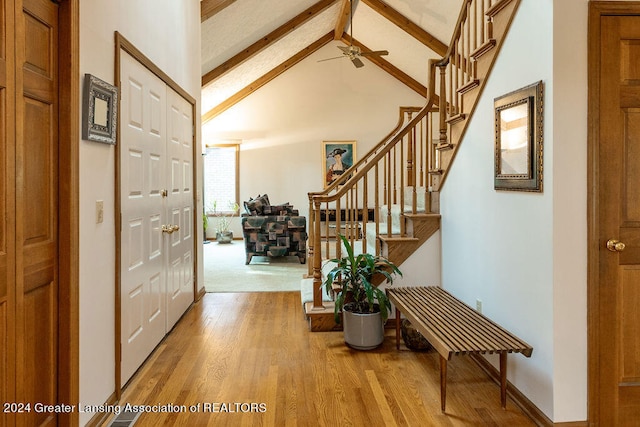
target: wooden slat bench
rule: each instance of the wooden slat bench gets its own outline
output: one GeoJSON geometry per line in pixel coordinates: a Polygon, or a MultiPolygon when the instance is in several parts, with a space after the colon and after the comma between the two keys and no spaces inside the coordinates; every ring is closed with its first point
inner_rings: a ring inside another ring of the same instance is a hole
{"type": "Polygon", "coordinates": [[[387,288],[387,295],[396,308],[396,347],[400,345],[401,312],[429,342],[440,355],[441,410],[445,412],[446,402],[446,384],[447,362],[454,355],[498,353],[500,357],[501,406],[506,408],[507,366],[507,353],[521,353],[527,357],[531,356],[533,349],[530,345],[437,286],[411,287],[387,288]]]}

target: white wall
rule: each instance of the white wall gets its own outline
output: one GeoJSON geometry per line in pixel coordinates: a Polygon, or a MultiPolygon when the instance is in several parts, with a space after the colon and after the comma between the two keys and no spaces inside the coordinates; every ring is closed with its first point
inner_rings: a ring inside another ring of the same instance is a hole
{"type": "Polygon", "coordinates": [[[553,182],[554,204],[553,209],[554,231],[553,239],[554,361],[554,421],[559,422],[587,419],[587,411],[587,206],[587,34],[588,0],[566,0],[561,2],[553,1],[554,25],[553,86],[552,101],[554,110],[553,125],[553,182]]]}
{"type": "Polygon", "coordinates": [[[553,1],[549,0],[523,0],[471,122],[441,195],[443,286],[472,306],[481,298],[484,312],[530,343],[534,349],[531,359],[516,354],[509,357],[509,380],[554,422],[586,420],[587,339],[586,332],[586,31],[587,14],[586,0],[553,1]],[[544,193],[500,192],[493,190],[494,155],[493,102],[494,98],[540,80],[544,81],[544,193]]]}
{"type": "Polygon", "coordinates": [[[218,139],[242,139],[240,158],[240,201],[266,193],[274,204],[290,202],[305,216],[308,212],[308,192],[322,190],[323,182],[321,147],[323,140],[357,140],[357,158],[364,154],[397,124],[399,106],[423,106],[425,99],[368,61],[363,68],[357,69],[346,59],[317,63],[319,59],[339,56],[338,42],[331,42],[230,109],[203,126],[203,143],[213,143],[218,139]]]}
{"type": "MultiPolygon", "coordinates": [[[[115,391],[114,315],[115,311],[115,193],[114,189],[115,159],[115,147],[81,140],[79,129],[80,159],[80,401],[84,404],[98,405],[106,402],[115,391]],[[95,203],[98,199],[104,201],[104,223],[95,224],[95,203]]],[[[118,31],[138,48],[192,96],[198,100],[196,118],[200,116],[199,106],[200,92],[200,5],[198,0],[135,0],[94,0],[80,4],[80,74],[90,73],[114,85],[114,58],[115,54],[114,31],[118,31]]],[[[84,426],[93,414],[80,413],[80,424],[84,426]]],[[[198,283],[202,283],[202,266],[199,262],[198,283]]],[[[201,227],[198,236],[202,235],[201,227]]]]}

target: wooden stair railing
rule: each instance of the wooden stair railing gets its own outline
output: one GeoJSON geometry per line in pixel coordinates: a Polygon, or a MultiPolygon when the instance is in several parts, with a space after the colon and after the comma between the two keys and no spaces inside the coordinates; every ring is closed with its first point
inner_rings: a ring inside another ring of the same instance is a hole
{"type": "Polygon", "coordinates": [[[311,310],[324,310],[321,288],[323,260],[342,256],[342,247],[337,235],[342,234],[348,238],[355,251],[368,252],[384,255],[398,265],[407,258],[407,251],[399,251],[390,247],[405,244],[414,250],[439,227],[439,193],[479,97],[520,0],[464,0],[447,54],[441,60],[429,60],[428,95],[424,108],[402,107],[397,126],[343,175],[322,191],[309,193],[309,276],[313,278],[313,304],[311,310]]]}

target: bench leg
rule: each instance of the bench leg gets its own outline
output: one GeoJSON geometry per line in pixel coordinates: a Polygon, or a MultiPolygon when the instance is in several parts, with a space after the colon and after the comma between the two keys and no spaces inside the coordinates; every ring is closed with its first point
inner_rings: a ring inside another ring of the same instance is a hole
{"type": "Polygon", "coordinates": [[[400,311],[397,306],[396,308],[395,306],[396,320],[396,347],[399,351],[400,345],[400,339],[401,315],[400,311]]]}
{"type": "Polygon", "coordinates": [[[441,410],[444,414],[446,406],[446,387],[447,365],[447,359],[440,355],[440,374],[441,396],[441,410]]]}
{"type": "Polygon", "coordinates": [[[507,397],[506,393],[507,385],[507,352],[500,352],[500,375],[501,397],[501,405],[503,409],[506,409],[506,401],[507,397]]]}

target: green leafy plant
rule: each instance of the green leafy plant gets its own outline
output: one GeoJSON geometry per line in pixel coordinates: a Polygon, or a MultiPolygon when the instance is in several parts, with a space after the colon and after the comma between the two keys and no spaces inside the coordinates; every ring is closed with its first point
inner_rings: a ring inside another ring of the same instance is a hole
{"type": "Polygon", "coordinates": [[[384,322],[388,317],[391,305],[385,293],[373,282],[374,276],[381,275],[392,285],[395,275],[403,276],[401,272],[395,264],[383,257],[365,253],[354,256],[353,249],[346,237],[340,235],[348,256],[329,260],[337,265],[327,274],[323,285],[328,294],[336,290],[333,284],[337,284],[339,288],[335,303],[335,321],[340,324],[340,312],[344,309],[356,313],[372,313],[379,310],[384,322]]]}
{"type": "Polygon", "coordinates": [[[204,208],[203,210],[203,229],[205,233],[208,227],[208,217],[206,213],[204,212],[204,208]]]}

